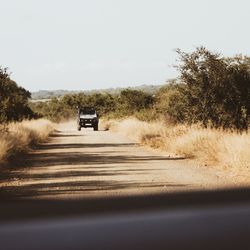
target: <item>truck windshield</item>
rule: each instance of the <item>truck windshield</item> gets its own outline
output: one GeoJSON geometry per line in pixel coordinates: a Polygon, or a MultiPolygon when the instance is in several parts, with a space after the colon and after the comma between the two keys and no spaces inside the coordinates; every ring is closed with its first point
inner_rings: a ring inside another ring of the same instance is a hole
{"type": "Polygon", "coordinates": [[[87,115],[85,114],[89,115],[93,115],[97,112],[94,111],[96,110],[92,108],[85,108],[80,110],[80,115],[87,115]]]}

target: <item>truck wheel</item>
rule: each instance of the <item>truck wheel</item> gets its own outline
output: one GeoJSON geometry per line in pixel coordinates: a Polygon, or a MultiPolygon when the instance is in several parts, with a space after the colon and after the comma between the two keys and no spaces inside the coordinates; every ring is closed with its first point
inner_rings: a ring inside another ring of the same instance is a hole
{"type": "Polygon", "coordinates": [[[78,126],[78,131],[81,131],[81,126],[78,126]]]}
{"type": "Polygon", "coordinates": [[[93,127],[94,131],[98,131],[98,125],[96,125],[93,127]]]}

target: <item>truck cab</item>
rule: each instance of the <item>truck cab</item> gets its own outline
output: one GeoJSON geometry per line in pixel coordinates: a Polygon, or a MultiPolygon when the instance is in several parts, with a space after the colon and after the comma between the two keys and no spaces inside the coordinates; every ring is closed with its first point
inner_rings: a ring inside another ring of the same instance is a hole
{"type": "Polygon", "coordinates": [[[99,121],[98,115],[95,108],[93,107],[82,107],[78,109],[77,126],[79,131],[81,131],[81,128],[87,128],[92,127],[94,131],[98,131],[98,127],[99,121]]]}

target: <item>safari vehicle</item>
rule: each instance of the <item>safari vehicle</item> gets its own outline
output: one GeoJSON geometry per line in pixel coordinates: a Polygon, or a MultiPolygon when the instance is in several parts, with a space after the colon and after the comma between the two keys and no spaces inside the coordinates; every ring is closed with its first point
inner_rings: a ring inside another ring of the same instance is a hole
{"type": "Polygon", "coordinates": [[[98,115],[95,108],[93,107],[80,107],[82,108],[78,108],[78,115],[77,120],[78,130],[81,131],[81,128],[84,127],[84,128],[93,127],[93,130],[98,131],[98,127],[99,121],[98,115]]]}

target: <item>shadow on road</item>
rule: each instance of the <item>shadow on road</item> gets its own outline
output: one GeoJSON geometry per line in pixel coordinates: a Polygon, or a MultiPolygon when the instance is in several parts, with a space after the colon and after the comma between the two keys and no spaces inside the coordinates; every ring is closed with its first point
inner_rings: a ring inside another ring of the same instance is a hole
{"type": "Polygon", "coordinates": [[[59,133],[55,133],[49,136],[53,138],[58,137],[81,137],[85,135],[81,134],[67,134],[59,133]]]}
{"type": "Polygon", "coordinates": [[[47,149],[45,150],[54,149],[68,149],[91,148],[95,148],[112,147],[129,147],[139,145],[135,143],[92,143],[94,144],[88,143],[70,143],[68,144],[48,144],[40,145],[39,148],[42,149],[47,149]]]}
{"type": "Polygon", "coordinates": [[[143,183],[137,182],[105,181],[96,181],[90,180],[92,181],[71,181],[59,182],[47,183],[31,184],[23,186],[17,191],[15,187],[10,186],[3,189],[4,193],[2,193],[3,197],[9,197],[10,199],[34,197],[43,196],[48,196],[53,197],[53,195],[61,195],[84,194],[84,192],[95,191],[106,191],[128,189],[134,188],[171,187],[184,187],[189,185],[184,184],[160,183],[143,183]]]}
{"type": "MultiPolygon", "coordinates": [[[[24,160],[19,163],[15,172],[9,174],[8,177],[11,181],[15,177],[20,181],[25,182],[25,185],[15,186],[17,185],[7,185],[0,189],[0,195],[11,198],[21,198],[33,196],[84,193],[84,192],[105,190],[107,191],[114,190],[161,187],[183,187],[187,184],[177,184],[162,182],[145,182],[142,178],[142,181],[129,181],[130,178],[120,180],[116,180],[116,176],[145,175],[150,174],[150,171],[155,171],[157,168],[148,163],[162,162],[172,160],[183,160],[183,158],[175,158],[160,156],[126,155],[127,146],[131,150],[138,145],[134,143],[74,143],[70,144],[48,143],[39,146],[36,151],[27,155],[24,160]],[[112,177],[113,180],[99,179],[103,177],[112,177]],[[118,148],[122,151],[116,150],[114,155],[114,148],[118,148]],[[81,149],[88,149],[92,150],[85,150],[81,151],[81,149]]],[[[69,135],[57,133],[56,136],[64,137],[69,135]]]]}

